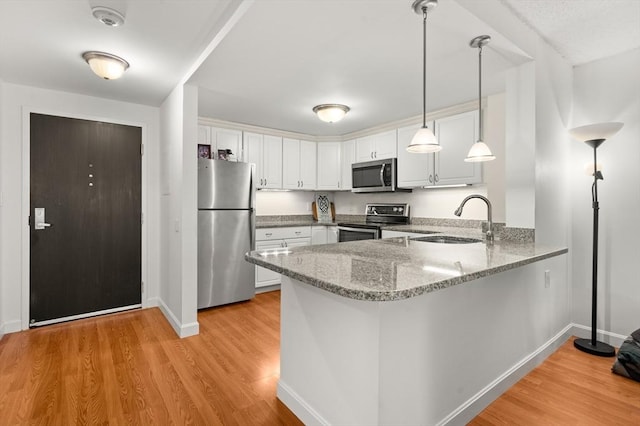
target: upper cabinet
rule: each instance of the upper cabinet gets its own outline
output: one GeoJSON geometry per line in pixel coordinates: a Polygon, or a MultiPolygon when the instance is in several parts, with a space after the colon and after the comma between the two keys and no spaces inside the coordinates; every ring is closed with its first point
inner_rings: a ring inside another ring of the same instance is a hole
{"type": "Polygon", "coordinates": [[[317,190],[338,190],[342,189],[341,169],[342,169],[341,159],[342,143],[338,142],[319,142],[317,145],[317,190]]]}
{"type": "Polygon", "coordinates": [[[352,190],[352,164],[356,162],[356,140],[350,140],[342,143],[341,150],[341,190],[352,190]]]}
{"type": "Polygon", "coordinates": [[[363,162],[389,158],[395,158],[397,154],[396,145],[397,147],[396,134],[396,130],[389,131],[357,139],[356,142],[356,162],[363,162]]]}
{"type": "Polygon", "coordinates": [[[247,132],[244,132],[245,161],[256,165],[256,188],[268,188],[277,189],[282,188],[282,138],[278,137],[247,132]]]}
{"type": "Polygon", "coordinates": [[[416,131],[420,128],[419,124],[398,129],[398,186],[404,188],[444,185],[482,183],[482,163],[468,163],[464,161],[469,149],[477,139],[478,119],[478,111],[471,111],[444,118],[436,121],[435,125],[427,124],[434,130],[442,150],[437,153],[427,154],[410,153],[405,150],[416,131]]]}
{"type": "Polygon", "coordinates": [[[302,189],[311,190],[316,189],[316,177],[317,165],[316,142],[284,138],[282,142],[282,162],[283,166],[282,171],[283,184],[282,188],[289,189],[302,189]]]}
{"type": "Polygon", "coordinates": [[[211,145],[211,158],[215,159],[217,158],[218,150],[230,150],[237,161],[244,161],[244,154],[242,150],[243,145],[242,143],[243,137],[241,131],[207,126],[203,125],[198,125],[198,144],[207,144],[211,145]]]}

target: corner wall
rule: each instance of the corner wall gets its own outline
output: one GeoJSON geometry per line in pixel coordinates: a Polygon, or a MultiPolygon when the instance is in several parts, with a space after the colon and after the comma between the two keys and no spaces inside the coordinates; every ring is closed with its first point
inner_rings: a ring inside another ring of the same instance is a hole
{"type": "Polygon", "coordinates": [[[0,142],[1,157],[0,172],[1,191],[3,196],[0,220],[0,281],[1,309],[0,325],[4,324],[4,333],[13,332],[28,328],[28,283],[24,284],[28,278],[28,236],[27,217],[29,190],[23,178],[29,171],[24,159],[25,141],[23,114],[29,110],[56,115],[143,126],[143,142],[145,146],[145,157],[143,161],[143,204],[142,209],[145,214],[143,229],[143,244],[142,275],[146,283],[143,295],[143,306],[153,305],[156,301],[159,277],[159,237],[158,150],[158,125],[159,113],[158,108],[69,93],[11,84],[2,84],[0,116],[2,122],[0,142]]]}
{"type": "MultiPolygon", "coordinates": [[[[574,112],[571,127],[602,122],[617,121],[625,123],[620,132],[608,140],[598,148],[598,162],[602,163],[604,179],[598,183],[600,207],[598,277],[598,329],[626,336],[640,327],[640,281],[637,273],[640,199],[640,92],[640,81],[637,74],[640,67],[640,48],[574,68],[574,112]]],[[[592,178],[584,173],[583,165],[593,162],[593,151],[585,144],[571,139],[569,143],[571,161],[568,165],[570,180],[571,217],[573,228],[571,243],[573,255],[572,269],[573,277],[573,321],[590,329],[591,301],[592,227],[593,213],[590,194],[592,178]]],[[[610,341],[605,335],[603,341],[610,341]]]]}
{"type": "Polygon", "coordinates": [[[161,138],[161,186],[162,190],[161,205],[161,234],[162,246],[161,259],[160,304],[161,309],[178,335],[182,337],[198,334],[199,330],[197,318],[197,156],[191,141],[197,139],[197,91],[195,87],[178,85],[160,106],[161,138]]]}

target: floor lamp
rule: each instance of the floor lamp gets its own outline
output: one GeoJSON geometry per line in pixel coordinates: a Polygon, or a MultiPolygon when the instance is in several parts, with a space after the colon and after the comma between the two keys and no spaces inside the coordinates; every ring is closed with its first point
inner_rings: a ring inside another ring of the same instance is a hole
{"type": "Polygon", "coordinates": [[[591,335],[590,339],[579,338],[574,340],[574,346],[581,351],[594,355],[605,357],[611,357],[615,356],[615,349],[611,346],[605,343],[596,340],[597,320],[597,277],[598,255],[598,231],[599,209],[598,194],[597,187],[598,181],[603,179],[602,173],[597,169],[597,148],[607,139],[615,134],[623,127],[623,123],[612,122],[610,123],[601,123],[574,128],[569,131],[571,135],[576,139],[584,142],[588,145],[593,148],[593,172],[592,197],[593,219],[593,241],[592,264],[592,304],[591,335]]]}

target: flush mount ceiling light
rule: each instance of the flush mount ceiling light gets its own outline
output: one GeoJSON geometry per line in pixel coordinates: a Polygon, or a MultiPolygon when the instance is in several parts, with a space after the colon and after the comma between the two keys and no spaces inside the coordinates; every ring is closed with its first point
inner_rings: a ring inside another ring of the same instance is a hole
{"type": "Polygon", "coordinates": [[[413,10],[418,14],[423,14],[423,126],[416,132],[406,150],[412,153],[430,153],[439,151],[443,148],[439,144],[433,132],[426,124],[426,35],[426,21],[428,12],[437,6],[437,0],[415,0],[412,5],[413,10]]]}
{"type": "Polygon", "coordinates": [[[313,107],[313,111],[318,117],[321,121],[332,123],[337,122],[343,119],[346,114],[350,109],[348,106],[340,104],[321,104],[313,107]]]}
{"type": "Polygon", "coordinates": [[[92,9],[92,14],[97,20],[106,25],[111,27],[115,27],[123,25],[125,21],[124,16],[116,10],[106,7],[98,6],[93,8],[92,9]]]}
{"type": "Polygon", "coordinates": [[[129,67],[129,63],[125,60],[117,56],[104,52],[91,51],[83,53],[82,57],[89,65],[91,69],[95,74],[104,79],[109,80],[120,78],[129,67]]]}
{"type": "Polygon", "coordinates": [[[471,48],[478,48],[479,60],[478,86],[479,90],[478,101],[478,117],[479,125],[478,140],[474,143],[469,151],[467,157],[463,160],[466,162],[482,162],[494,160],[496,158],[492,153],[489,147],[483,142],[483,119],[481,101],[482,97],[482,47],[491,42],[491,37],[487,35],[481,35],[471,40],[469,44],[471,48]]]}

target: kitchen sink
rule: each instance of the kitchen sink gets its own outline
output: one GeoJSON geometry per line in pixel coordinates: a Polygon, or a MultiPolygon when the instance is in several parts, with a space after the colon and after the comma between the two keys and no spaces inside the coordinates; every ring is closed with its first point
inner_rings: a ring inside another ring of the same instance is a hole
{"type": "Polygon", "coordinates": [[[482,240],[473,238],[460,237],[443,235],[430,235],[430,236],[411,238],[411,240],[415,241],[436,243],[445,244],[466,244],[477,243],[482,242],[482,240]]]}

